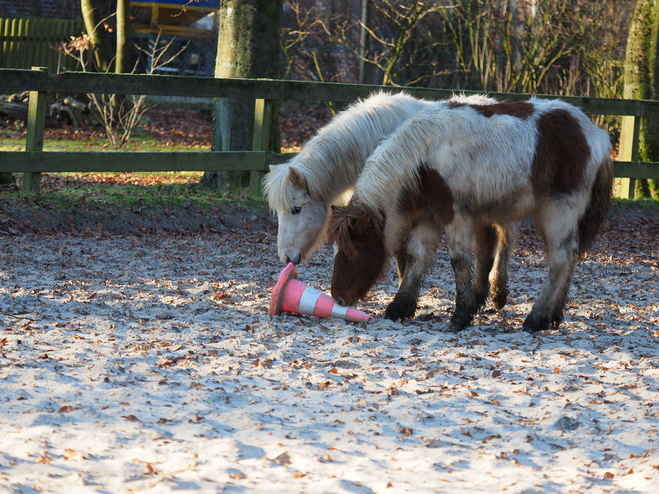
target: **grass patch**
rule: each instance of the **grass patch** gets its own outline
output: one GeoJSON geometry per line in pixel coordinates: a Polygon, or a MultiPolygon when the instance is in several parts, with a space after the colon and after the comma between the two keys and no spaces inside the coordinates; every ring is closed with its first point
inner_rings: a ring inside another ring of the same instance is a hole
{"type": "MultiPolygon", "coordinates": [[[[105,135],[86,135],[78,139],[44,139],[43,151],[54,152],[110,152],[117,151],[109,144],[105,135]]],[[[143,152],[175,151],[184,152],[210,150],[210,146],[190,146],[173,143],[165,143],[158,139],[143,132],[134,131],[131,139],[122,151],[143,152]]],[[[0,130],[0,151],[25,151],[26,138],[20,136],[16,131],[0,130]]]]}
{"type": "Polygon", "coordinates": [[[249,197],[247,190],[211,191],[200,189],[197,184],[202,173],[163,172],[159,173],[145,173],[43,174],[41,193],[24,194],[14,188],[0,191],[0,230],[9,231],[45,230],[66,231],[70,228],[76,229],[89,228],[104,231],[126,232],[138,229],[178,231],[219,231],[226,227],[233,228],[265,228],[273,220],[264,197],[249,197]]]}
{"type": "Polygon", "coordinates": [[[221,192],[203,190],[197,187],[197,182],[202,177],[202,172],[176,173],[132,173],[76,174],[70,173],[54,174],[64,183],[50,188],[46,180],[42,192],[33,194],[25,194],[16,190],[4,191],[1,196],[4,202],[17,204],[22,203],[35,204],[50,209],[77,207],[83,205],[88,208],[103,209],[144,207],[154,209],[207,209],[212,207],[231,204],[261,212],[268,208],[264,199],[260,197],[251,197],[246,194],[246,190],[237,190],[221,192]],[[151,185],[147,182],[158,182],[158,179],[167,179],[175,174],[179,180],[185,179],[188,183],[156,183],[151,185]],[[100,176],[109,179],[105,182],[91,181],[85,179],[92,176],[96,180],[100,176]],[[123,181],[116,181],[117,178],[125,179],[128,174],[136,183],[127,183],[123,181]]]}
{"type": "Polygon", "coordinates": [[[613,207],[618,208],[622,210],[627,210],[638,209],[651,212],[659,213],[659,200],[651,198],[635,199],[635,200],[615,198],[613,200],[613,207]]]}

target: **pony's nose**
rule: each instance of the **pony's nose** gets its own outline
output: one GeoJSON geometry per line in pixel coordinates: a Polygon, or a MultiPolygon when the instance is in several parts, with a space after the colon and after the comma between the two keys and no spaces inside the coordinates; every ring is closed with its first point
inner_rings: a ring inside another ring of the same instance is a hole
{"type": "Polygon", "coordinates": [[[343,297],[338,297],[336,300],[336,302],[339,304],[337,305],[345,306],[349,305],[343,297]]]}
{"type": "Polygon", "coordinates": [[[285,264],[287,264],[290,262],[291,262],[296,265],[298,265],[300,261],[301,257],[301,253],[297,253],[297,255],[293,257],[291,257],[287,254],[285,254],[285,264]]]}

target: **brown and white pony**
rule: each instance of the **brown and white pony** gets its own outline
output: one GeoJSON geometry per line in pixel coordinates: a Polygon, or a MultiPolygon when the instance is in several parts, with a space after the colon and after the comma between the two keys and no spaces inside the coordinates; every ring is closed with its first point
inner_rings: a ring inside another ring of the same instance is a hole
{"type": "MultiPolygon", "coordinates": [[[[613,175],[609,138],[606,132],[593,124],[582,111],[562,101],[531,98],[527,101],[480,105],[469,104],[437,105],[408,120],[373,152],[355,185],[354,194],[348,206],[333,208],[328,227],[328,239],[334,242],[336,251],[331,293],[340,304],[349,305],[365,295],[383,273],[390,256],[395,255],[404,272],[397,295],[387,309],[386,316],[394,320],[400,314],[410,318],[416,307],[421,279],[433,260],[441,231],[445,231],[456,284],[456,308],[449,327],[454,331],[465,329],[485,301],[488,289],[487,273],[497,259],[496,248],[509,255],[520,220],[530,216],[544,241],[550,272],[523,327],[531,333],[557,326],[563,321],[563,312],[577,256],[585,253],[594,239],[609,207],[613,175]]],[[[489,280],[497,285],[497,273],[493,270],[489,280]]]]}
{"type": "Polygon", "coordinates": [[[271,209],[278,217],[278,253],[282,262],[286,264],[290,261],[296,264],[307,261],[324,240],[330,204],[346,204],[348,197],[342,197],[352,189],[368,158],[378,145],[408,119],[420,111],[436,105],[460,104],[468,102],[483,105],[495,103],[493,99],[483,96],[455,96],[449,100],[440,103],[417,99],[403,93],[393,94],[381,92],[352,105],[340,113],[318,132],[289,163],[272,166],[264,181],[264,190],[271,209]]]}

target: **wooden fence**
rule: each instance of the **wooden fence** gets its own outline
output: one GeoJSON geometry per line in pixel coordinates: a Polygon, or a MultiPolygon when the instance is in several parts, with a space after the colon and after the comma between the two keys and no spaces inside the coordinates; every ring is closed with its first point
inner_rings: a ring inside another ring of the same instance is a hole
{"type": "MultiPolygon", "coordinates": [[[[382,88],[391,92],[404,91],[414,96],[435,100],[447,98],[455,93],[451,90],[385,87],[366,85],[255,79],[217,79],[192,77],[115,74],[81,73],[50,74],[45,71],[0,69],[0,93],[30,90],[30,102],[27,128],[28,134],[25,151],[0,151],[0,172],[24,172],[23,187],[25,191],[38,190],[39,172],[130,172],[183,171],[251,171],[250,190],[254,195],[261,192],[261,175],[266,172],[269,164],[283,163],[292,156],[268,151],[269,128],[271,105],[274,100],[327,101],[346,103],[365,97],[382,88]],[[91,93],[172,96],[190,96],[217,98],[241,98],[255,100],[255,121],[252,151],[202,152],[42,152],[47,92],[68,93],[91,93]]],[[[566,101],[579,107],[587,114],[623,116],[635,131],[630,141],[621,143],[619,159],[615,164],[615,176],[621,179],[620,197],[633,198],[635,179],[649,178],[659,180],[659,163],[638,162],[638,137],[641,117],[659,116],[659,101],[609,99],[576,97],[560,97],[566,101]]],[[[517,100],[529,98],[529,94],[501,93],[488,93],[498,100],[517,100]]],[[[541,98],[555,98],[554,96],[536,95],[541,98]]],[[[474,91],[459,91],[466,94],[478,93],[474,91]]]]}
{"type": "Polygon", "coordinates": [[[80,36],[85,30],[83,21],[77,20],[30,17],[22,18],[12,17],[8,18],[0,18],[0,67],[7,68],[27,69],[33,66],[47,66],[52,73],[76,69],[77,62],[54,49],[61,46],[62,41],[69,42],[71,36],[80,36]]]}

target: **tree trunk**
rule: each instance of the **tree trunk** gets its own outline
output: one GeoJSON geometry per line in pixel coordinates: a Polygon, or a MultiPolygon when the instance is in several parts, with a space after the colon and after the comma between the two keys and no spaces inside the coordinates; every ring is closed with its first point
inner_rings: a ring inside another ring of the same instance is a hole
{"type": "MultiPolygon", "coordinates": [[[[215,78],[279,78],[279,39],[281,14],[284,0],[227,0],[221,3],[218,43],[215,71],[215,78]]],[[[217,99],[214,104],[214,121],[213,150],[229,151],[234,150],[251,150],[253,137],[254,101],[245,99],[217,99]]],[[[227,186],[236,187],[244,187],[249,177],[249,172],[237,172],[229,173],[205,172],[200,183],[201,187],[215,189],[227,186]]],[[[272,110],[271,132],[269,150],[280,151],[280,142],[277,105],[272,110]]]]}
{"type": "MultiPolygon", "coordinates": [[[[117,22],[116,43],[115,73],[119,74],[132,72],[131,61],[131,50],[132,46],[131,41],[130,0],[118,0],[117,5],[116,18],[117,22]]],[[[120,120],[119,112],[125,113],[129,110],[126,106],[127,100],[125,95],[113,95],[112,100],[113,112],[117,119],[120,120]]]]}
{"type": "Polygon", "coordinates": [[[102,21],[99,0],[81,0],[81,8],[86,30],[90,40],[94,54],[97,71],[107,72],[111,70],[113,55],[113,51],[110,43],[106,35],[102,21]]]}
{"type": "Polygon", "coordinates": [[[360,52],[359,75],[359,84],[366,84],[369,79],[370,66],[366,63],[365,58],[367,56],[369,39],[367,29],[370,25],[370,9],[369,0],[362,0],[361,21],[362,24],[360,32],[360,52]]]}
{"type": "Polygon", "coordinates": [[[128,73],[132,72],[131,61],[131,43],[130,0],[117,0],[117,10],[116,14],[117,24],[116,51],[115,73],[128,73]]]}
{"type": "MultiPolygon", "coordinates": [[[[659,99],[659,59],[657,55],[659,31],[659,0],[638,0],[629,33],[624,68],[624,82],[623,97],[627,99],[659,99]]],[[[659,161],[659,118],[648,118],[642,120],[639,138],[638,159],[646,161],[659,161]]],[[[623,118],[620,142],[620,154],[623,159],[630,159],[631,155],[633,128],[633,117],[623,118]]],[[[636,193],[642,197],[650,197],[650,185],[654,188],[654,183],[650,184],[648,180],[638,180],[636,193]]]]}

